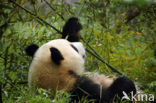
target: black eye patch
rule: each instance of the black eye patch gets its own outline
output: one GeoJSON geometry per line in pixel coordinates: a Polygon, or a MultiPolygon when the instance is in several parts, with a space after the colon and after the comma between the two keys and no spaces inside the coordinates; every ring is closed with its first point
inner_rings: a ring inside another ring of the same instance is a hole
{"type": "Polygon", "coordinates": [[[78,49],[73,45],[71,43],[71,46],[75,51],[79,53],[78,49]]]}

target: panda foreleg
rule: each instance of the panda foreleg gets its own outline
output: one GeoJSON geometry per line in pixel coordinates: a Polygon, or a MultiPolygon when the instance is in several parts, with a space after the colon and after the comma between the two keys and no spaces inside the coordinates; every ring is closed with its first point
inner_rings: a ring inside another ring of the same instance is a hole
{"type": "Polygon", "coordinates": [[[107,89],[104,88],[98,84],[93,82],[92,80],[87,77],[83,76],[81,77],[77,80],[76,86],[75,84],[74,88],[75,87],[71,92],[72,98],[71,96],[72,101],[71,99],[72,103],[74,101],[76,101],[76,103],[82,99],[80,98],[84,98],[83,97],[89,100],[95,100],[95,102],[93,103],[110,103],[106,101],[109,101],[109,99],[107,95],[107,89]]]}

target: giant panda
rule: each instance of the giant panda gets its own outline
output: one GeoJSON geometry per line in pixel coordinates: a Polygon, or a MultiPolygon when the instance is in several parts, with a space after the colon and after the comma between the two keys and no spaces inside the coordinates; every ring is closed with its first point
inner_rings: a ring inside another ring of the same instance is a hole
{"type": "Polygon", "coordinates": [[[117,96],[121,98],[123,96],[122,92],[129,93],[133,91],[134,95],[136,93],[136,89],[134,84],[133,81],[128,78],[124,76],[116,78],[115,80],[96,74],[95,74],[91,77],[85,76],[84,68],[85,56],[85,51],[83,46],[82,43],[78,42],[70,42],[64,39],[56,39],[44,44],[40,47],[36,45],[31,45],[26,48],[26,51],[28,55],[33,57],[33,59],[29,69],[28,78],[28,82],[30,89],[31,87],[34,92],[37,88],[49,89],[54,93],[55,93],[57,89],[58,91],[62,90],[71,94],[71,102],[75,101],[78,102],[81,98],[86,97],[86,99],[91,99],[95,100],[95,103],[112,103],[113,100],[116,100],[117,96]]]}

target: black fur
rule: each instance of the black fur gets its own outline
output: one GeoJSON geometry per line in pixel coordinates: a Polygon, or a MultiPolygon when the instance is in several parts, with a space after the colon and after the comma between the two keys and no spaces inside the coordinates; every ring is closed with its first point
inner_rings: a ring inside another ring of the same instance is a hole
{"type": "MultiPolygon", "coordinates": [[[[89,79],[90,78],[84,77],[80,77],[77,81],[77,82],[74,89],[71,91],[72,98],[71,103],[75,101],[76,101],[76,103],[80,100],[81,100],[82,97],[86,97],[88,99],[92,99],[96,100],[97,103],[100,101],[100,85],[96,84],[89,79]]],[[[102,89],[104,89],[104,90],[101,90],[105,92],[105,90],[103,87],[102,89]]]]}
{"type": "Polygon", "coordinates": [[[128,94],[133,91],[133,94],[136,94],[136,89],[135,85],[132,80],[126,77],[127,76],[123,76],[118,78],[113,82],[113,83],[108,89],[109,98],[112,99],[111,97],[118,96],[120,98],[124,97],[123,96],[123,91],[128,94]]]}
{"type": "Polygon", "coordinates": [[[39,46],[35,44],[32,44],[28,46],[25,50],[28,56],[32,56],[33,57],[35,53],[39,47],[39,46]]]}
{"type": "Polygon", "coordinates": [[[75,51],[79,53],[78,49],[73,45],[71,43],[71,46],[75,51]]]}
{"type": "Polygon", "coordinates": [[[82,28],[82,26],[79,22],[78,18],[74,17],[73,17],[69,19],[65,24],[63,28],[62,34],[62,38],[65,39],[66,37],[67,36],[68,36],[67,40],[71,42],[76,42],[80,40],[80,36],[79,32],[82,28]]]}
{"type": "Polygon", "coordinates": [[[59,51],[59,50],[53,47],[51,49],[50,47],[51,54],[51,58],[54,63],[58,65],[59,65],[61,60],[65,60],[64,59],[62,55],[59,51]]]}
{"type": "Polygon", "coordinates": [[[79,74],[78,76],[74,71],[70,70],[68,71],[69,75],[71,75],[75,78],[79,78],[79,74]]]}
{"type": "Polygon", "coordinates": [[[156,103],[156,99],[153,99],[155,100],[150,102],[151,103],[156,103]]]}
{"type": "Polygon", "coordinates": [[[75,101],[78,102],[82,97],[86,97],[88,99],[94,99],[95,101],[95,103],[112,103],[113,100],[116,95],[117,95],[121,98],[123,96],[122,93],[124,90],[126,93],[130,93],[132,90],[134,94],[136,93],[136,89],[134,84],[131,80],[126,77],[120,77],[116,79],[112,85],[108,88],[104,88],[99,85],[94,83],[93,81],[88,78],[83,76],[84,77],[79,77],[75,86],[75,88],[71,91],[72,97],[71,102],[75,101]]]}

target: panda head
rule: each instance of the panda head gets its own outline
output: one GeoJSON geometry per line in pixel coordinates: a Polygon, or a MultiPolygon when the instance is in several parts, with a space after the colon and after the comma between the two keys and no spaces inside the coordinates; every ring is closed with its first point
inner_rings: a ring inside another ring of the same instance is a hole
{"type": "Polygon", "coordinates": [[[40,69],[52,71],[54,74],[54,72],[65,71],[71,71],[77,74],[81,74],[83,71],[84,69],[83,65],[84,67],[85,50],[82,44],[83,43],[77,42],[70,42],[64,39],[55,39],[57,40],[53,40],[45,44],[40,47],[39,47],[36,45],[31,45],[26,48],[26,52],[28,55],[33,57],[33,59],[32,63],[30,67],[30,69],[34,68],[36,69],[40,68],[40,69]]]}

